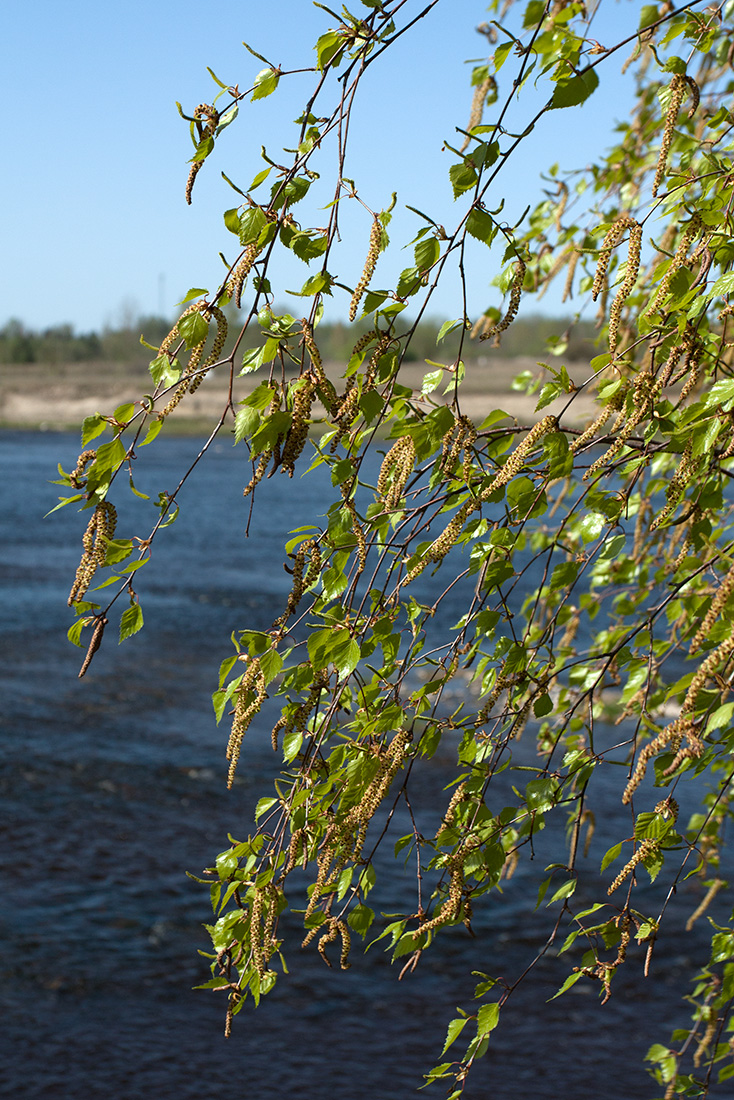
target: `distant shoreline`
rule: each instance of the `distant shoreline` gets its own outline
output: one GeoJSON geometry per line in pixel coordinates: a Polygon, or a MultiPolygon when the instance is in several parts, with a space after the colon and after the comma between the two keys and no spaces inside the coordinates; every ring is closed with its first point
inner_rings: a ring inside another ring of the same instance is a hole
{"type": "MultiPolygon", "coordinates": [[[[51,364],[0,364],[0,428],[32,430],[80,430],[83,419],[95,413],[110,415],[120,404],[139,401],[145,392],[151,392],[152,384],[145,364],[101,361],[51,364]]],[[[512,390],[512,380],[524,370],[540,377],[543,368],[536,360],[526,357],[511,359],[497,357],[468,365],[466,378],[460,389],[461,411],[477,423],[499,407],[520,423],[531,424],[548,413],[560,412],[571,395],[566,395],[540,412],[535,412],[538,396],[512,390]]],[[[228,376],[215,375],[206,379],[196,393],[185,398],[169,419],[168,431],[187,435],[202,434],[211,429],[225,407],[228,393],[228,376]]],[[[575,397],[563,421],[567,427],[577,427],[594,417],[594,402],[592,394],[582,393],[575,397]]],[[[422,363],[408,363],[401,368],[400,383],[411,387],[419,396],[424,375],[436,368],[422,363]]],[[[235,403],[242,400],[262,379],[262,372],[235,379],[235,403]]],[[[588,378],[591,369],[585,364],[569,364],[568,371],[577,386],[588,378]]],[[[431,396],[432,400],[446,401],[443,391],[452,378],[447,370],[446,379],[431,396]]],[[[340,372],[338,366],[326,364],[331,379],[338,379],[340,372]]]]}

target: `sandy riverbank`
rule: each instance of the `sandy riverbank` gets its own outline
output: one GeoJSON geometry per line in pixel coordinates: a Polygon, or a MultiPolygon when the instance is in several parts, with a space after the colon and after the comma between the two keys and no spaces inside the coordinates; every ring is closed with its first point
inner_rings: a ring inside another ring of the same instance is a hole
{"type": "MultiPolygon", "coordinates": [[[[95,413],[111,414],[116,407],[127,402],[136,402],[153,388],[145,363],[100,362],[0,365],[0,426],[13,428],[77,430],[84,418],[95,413]]],[[[539,413],[534,412],[538,397],[513,391],[512,380],[524,370],[540,377],[544,372],[535,360],[527,358],[507,359],[489,358],[484,361],[468,365],[466,378],[460,390],[461,411],[477,423],[498,407],[522,423],[531,423],[547,413],[559,413],[567,402],[567,397],[555,402],[539,413]]],[[[172,415],[170,427],[182,432],[201,432],[219,417],[227,402],[229,379],[225,373],[213,372],[193,395],[188,395],[172,415]]],[[[579,427],[593,416],[593,397],[584,393],[576,396],[562,422],[569,427],[579,427]]],[[[436,368],[411,362],[401,369],[400,382],[420,394],[423,376],[436,368]]],[[[261,381],[262,372],[235,380],[235,401],[240,401],[261,381]]],[[[578,385],[588,378],[589,369],[586,364],[574,364],[567,369],[578,385]]],[[[431,396],[437,400],[450,400],[441,393],[451,378],[447,371],[446,380],[431,396]]],[[[338,367],[327,364],[327,372],[335,381],[339,376],[338,367]]]]}

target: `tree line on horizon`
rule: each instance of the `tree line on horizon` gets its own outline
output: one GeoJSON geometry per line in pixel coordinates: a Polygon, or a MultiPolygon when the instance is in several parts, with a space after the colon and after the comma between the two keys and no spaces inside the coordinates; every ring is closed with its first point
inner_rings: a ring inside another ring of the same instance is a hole
{"type": "MultiPolygon", "coordinates": [[[[144,315],[133,324],[80,333],[71,324],[65,323],[38,330],[29,328],[17,319],[9,319],[0,330],[0,364],[54,364],[101,360],[143,364],[153,354],[141,344],[141,335],[149,345],[159,346],[172,327],[172,322],[159,315],[144,315]]],[[[593,322],[533,314],[516,320],[510,329],[502,334],[501,349],[507,357],[534,356],[543,357],[561,348],[565,360],[574,362],[587,361],[596,354],[596,329],[593,322]]],[[[405,360],[444,359],[455,355],[458,350],[459,331],[451,332],[436,346],[442,319],[429,318],[419,323],[406,351],[405,360]]],[[[348,361],[355,341],[361,333],[370,327],[366,320],[361,326],[337,321],[321,323],[318,329],[318,343],[322,357],[328,361],[348,361]]],[[[471,338],[464,346],[464,355],[472,360],[486,353],[486,346],[471,338]]]]}

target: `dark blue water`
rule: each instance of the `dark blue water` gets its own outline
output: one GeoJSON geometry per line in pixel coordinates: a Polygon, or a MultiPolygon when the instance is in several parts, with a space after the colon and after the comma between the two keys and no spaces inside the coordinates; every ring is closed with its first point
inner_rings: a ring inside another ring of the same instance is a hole
{"type": "MultiPolygon", "coordinates": [[[[64,639],[71,619],[66,603],[86,519],[69,507],[44,520],[56,500],[55,462],[72,467],[79,447],[75,436],[0,433],[0,566],[3,596],[0,845],[0,1096],[128,1100],[168,1096],[183,1100],[297,1094],[305,1100],[339,1095],[347,1100],[395,1100],[412,1095],[439,1056],[448,1020],[458,1004],[471,1011],[472,969],[515,979],[537,954],[550,928],[548,911],[533,909],[545,862],[563,857],[541,836],[537,854],[476,917],[477,938],[455,929],[425,955],[417,971],[401,982],[378,945],[365,957],[355,948],[349,972],[328,971],[314,950],[301,952],[297,922],[287,924],[285,949],[291,972],[257,1010],[240,1013],[231,1040],[223,1039],[224,1004],[217,995],[190,989],[208,978],[204,922],[212,918],[205,890],[183,874],[200,872],[228,842],[252,830],[254,801],[269,791],[278,764],[270,750],[268,715],[249,732],[233,791],[226,791],[225,728],[216,729],[210,699],[233,628],[266,629],[280,611],[291,583],[281,564],[285,532],[308,522],[328,503],[323,483],[275,477],[263,486],[248,540],[242,486],[250,477],[242,449],[217,443],[187,484],[179,520],[162,535],[137,585],[146,619],[146,630],[118,648],[111,630],[83,682],[76,678],[82,655],[64,639]]],[[[682,926],[696,902],[695,884],[685,886],[680,909],[671,909],[648,982],[641,979],[642,950],[620,971],[611,1001],[602,1008],[591,985],[580,981],[565,998],[546,1004],[568,973],[570,962],[549,952],[509,1001],[487,1057],[477,1065],[464,1096],[520,1100],[645,1098],[659,1093],[640,1065],[648,1046],[687,1022],[685,973],[707,962],[706,921],[688,936],[682,926]]],[[[193,439],[159,440],[139,464],[135,484],[150,495],[173,488],[199,447],[193,439]]],[[[600,857],[613,841],[629,832],[616,793],[608,793],[586,867],[587,887],[595,890],[600,857]]],[[[122,506],[119,536],[146,535],[151,523],[150,505],[122,506]]],[[[408,904],[399,871],[386,865],[376,909],[408,904]]],[[[441,749],[418,794],[431,799],[448,777],[454,749],[441,749]]],[[[446,608],[446,622],[458,619],[458,606],[446,608]]],[[[444,1096],[440,1085],[422,1095],[444,1096]]]]}

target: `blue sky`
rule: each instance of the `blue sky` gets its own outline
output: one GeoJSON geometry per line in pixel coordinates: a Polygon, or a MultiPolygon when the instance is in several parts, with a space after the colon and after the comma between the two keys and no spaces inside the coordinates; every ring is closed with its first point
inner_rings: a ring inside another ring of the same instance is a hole
{"type": "MultiPolygon", "coordinates": [[[[261,166],[260,144],[275,157],[294,140],[294,120],[313,82],[312,72],[285,80],[270,98],[245,104],[197,178],[192,207],[185,205],[184,188],[192,149],[186,123],[177,115],[176,99],[189,111],[216,92],[207,65],[225,82],[248,88],[262,64],[242,47],[243,39],[283,70],[313,65],[315,40],[334,20],[307,0],[274,0],[217,7],[190,0],[120,0],[115,6],[94,0],[38,0],[32,5],[5,5],[0,81],[5,109],[5,170],[0,178],[3,217],[0,244],[1,323],[14,316],[35,329],[69,321],[80,331],[116,324],[133,314],[162,311],[168,316],[190,286],[215,288],[224,272],[217,252],[233,253],[234,238],[225,229],[221,214],[238,199],[220,176],[222,169],[244,189],[261,166]]],[[[408,242],[422,223],[403,211],[407,202],[449,225],[458,217],[446,177],[452,157],[441,150],[443,138],[456,142],[455,125],[466,126],[471,98],[467,60],[486,56],[486,40],[473,28],[488,17],[485,2],[445,0],[368,73],[367,95],[355,115],[349,169],[367,206],[379,211],[398,192],[392,239],[408,242]]],[[[567,169],[581,166],[607,146],[613,121],[627,112],[632,92],[618,74],[624,51],[599,70],[603,86],[581,112],[557,111],[543,120],[532,140],[498,180],[496,199],[505,198],[508,221],[541,196],[540,172],[556,159],[567,169]]],[[[352,286],[361,271],[369,230],[368,216],[353,203],[337,273],[352,286]]],[[[604,42],[635,31],[640,5],[633,0],[601,0],[606,10],[594,33],[604,42]]],[[[500,299],[490,284],[496,272],[483,256],[470,271],[471,306],[477,313],[500,299]]],[[[381,286],[411,261],[409,251],[381,261],[373,284],[381,286]]],[[[286,287],[299,287],[310,271],[297,260],[279,270],[286,287]]],[[[431,312],[452,317],[458,304],[456,289],[449,286],[431,312]]],[[[314,208],[297,212],[305,226],[325,224],[327,215],[314,208]]],[[[348,299],[333,302],[333,316],[345,316],[348,299]]],[[[404,10],[416,14],[425,5],[409,0],[404,10]]],[[[550,294],[545,304],[552,311],[559,305],[550,294]]],[[[327,177],[329,163],[318,166],[327,177]]]]}

